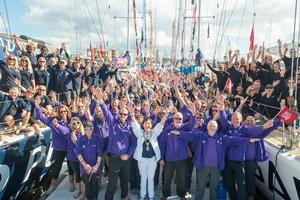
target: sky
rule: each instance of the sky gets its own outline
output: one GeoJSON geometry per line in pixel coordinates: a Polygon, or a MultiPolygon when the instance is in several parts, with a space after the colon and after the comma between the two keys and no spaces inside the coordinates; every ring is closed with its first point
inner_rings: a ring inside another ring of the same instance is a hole
{"type": "MultiPolygon", "coordinates": [[[[103,31],[104,39],[109,48],[114,48],[122,50],[126,50],[126,19],[122,18],[114,19],[114,16],[121,17],[127,16],[127,0],[27,0],[6,0],[11,32],[17,35],[23,34],[28,36],[46,41],[56,47],[60,46],[61,42],[65,42],[69,50],[73,53],[81,52],[85,53],[91,42],[93,46],[98,46],[102,36],[100,28],[99,17],[100,17],[103,31]],[[98,3],[99,16],[97,10],[97,5],[98,3]]],[[[266,47],[276,46],[279,38],[284,42],[291,43],[293,36],[293,30],[295,3],[296,0],[267,0],[201,0],[201,8],[200,12],[201,16],[215,16],[215,18],[201,18],[200,25],[200,47],[205,57],[212,58],[214,53],[218,32],[220,33],[218,39],[216,51],[216,57],[222,59],[225,51],[232,49],[240,49],[241,53],[247,53],[249,46],[249,38],[253,23],[254,24],[255,36],[255,43],[260,46],[264,42],[266,47]],[[206,34],[209,26],[210,37],[208,39],[206,34]],[[220,24],[221,15],[223,16],[220,24]],[[256,14],[254,19],[253,13],[256,14]]],[[[146,4],[147,10],[152,10],[156,36],[156,46],[159,50],[160,56],[169,56],[171,51],[172,33],[172,24],[179,11],[179,0],[146,0],[146,4]]],[[[191,28],[192,19],[188,18],[186,20],[185,38],[185,51],[187,57],[190,46],[191,28]]],[[[5,33],[6,31],[3,21],[8,24],[5,10],[4,1],[0,1],[0,12],[4,20],[0,19],[0,32],[5,33]]],[[[182,17],[184,14],[184,5],[186,1],[186,17],[192,16],[191,5],[191,0],[186,0],[182,0],[182,5],[180,11],[182,17]]],[[[134,42],[135,38],[133,20],[130,18],[130,50],[134,52],[134,42]]],[[[138,17],[142,17],[143,0],[136,0],[138,17]]],[[[138,37],[140,41],[141,26],[143,25],[143,19],[137,19],[138,37]]],[[[300,9],[298,4],[298,13],[296,25],[296,31],[299,27],[300,9]]],[[[132,16],[132,0],[130,0],[130,16],[132,16]]],[[[195,48],[197,45],[197,36],[194,42],[195,48]]],[[[296,42],[298,38],[298,30],[296,33],[296,42]]],[[[149,27],[149,17],[146,25],[149,27]]],[[[148,28],[148,39],[150,32],[148,28]]],[[[198,4],[200,0],[195,0],[198,4]]]]}

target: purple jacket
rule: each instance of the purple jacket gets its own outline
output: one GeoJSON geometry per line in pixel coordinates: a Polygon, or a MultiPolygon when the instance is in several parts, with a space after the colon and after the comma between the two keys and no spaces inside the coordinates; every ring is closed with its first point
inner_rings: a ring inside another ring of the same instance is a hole
{"type": "MultiPolygon", "coordinates": [[[[67,136],[67,160],[71,161],[78,162],[78,158],[77,158],[75,145],[72,140],[71,137],[71,130],[70,130],[68,135],[67,136]]],[[[77,132],[76,131],[76,136],[78,141],[78,138],[82,136],[81,133],[77,132]]]]}
{"type": "Polygon", "coordinates": [[[109,129],[109,138],[107,150],[110,153],[120,156],[127,154],[130,156],[132,156],[135,150],[137,144],[137,140],[134,134],[133,133],[131,125],[127,122],[123,125],[122,126],[118,119],[114,118],[114,117],[108,109],[107,105],[103,102],[100,106],[110,128],[109,129]]]}
{"type": "Polygon", "coordinates": [[[69,129],[65,123],[61,120],[58,120],[59,126],[57,127],[52,123],[52,119],[53,121],[54,117],[46,117],[42,112],[40,108],[36,108],[35,110],[37,118],[46,125],[52,130],[52,147],[56,150],[63,151],[67,151],[67,140],[65,136],[69,134],[69,129]]]}
{"type": "MultiPolygon", "coordinates": [[[[201,131],[199,132],[180,132],[180,136],[179,137],[183,138],[188,141],[196,141],[197,145],[195,151],[193,155],[193,162],[198,171],[204,168],[204,158],[207,153],[208,145],[208,139],[212,136],[209,136],[207,132],[203,132],[201,131]]],[[[218,170],[221,171],[224,169],[225,163],[225,156],[226,148],[230,147],[231,146],[238,146],[247,144],[250,140],[250,138],[243,137],[239,137],[224,135],[223,133],[217,132],[214,137],[216,140],[216,148],[218,159],[217,157],[218,163],[218,170]]]]}
{"type": "MultiPolygon", "coordinates": [[[[268,136],[271,132],[281,125],[283,123],[278,119],[274,121],[273,127],[266,129],[259,135],[257,137],[262,139],[260,141],[253,143],[248,143],[246,146],[246,160],[255,160],[258,162],[262,162],[268,159],[267,153],[265,148],[264,141],[263,139],[268,136]],[[252,153],[249,152],[253,152],[254,154],[253,156],[252,153]]],[[[251,131],[255,131],[253,130],[249,130],[249,132],[251,131]]],[[[254,134],[256,133],[252,133],[250,134],[254,134]]]]}
{"type": "MultiPolygon", "coordinates": [[[[224,129],[224,134],[231,136],[243,137],[247,137],[251,138],[258,137],[264,130],[262,126],[246,127],[248,126],[241,126],[237,128],[234,128],[232,124],[228,121],[226,115],[224,111],[220,111],[220,118],[222,129],[223,131],[224,129]]],[[[245,161],[246,157],[246,145],[241,145],[237,146],[233,146],[226,149],[226,159],[236,161],[245,161]]]]}
{"type": "MultiPolygon", "coordinates": [[[[102,139],[99,134],[92,134],[92,135],[91,139],[88,139],[86,135],[79,137],[77,140],[75,148],[76,148],[76,156],[81,155],[86,163],[93,167],[97,162],[98,157],[102,157],[103,153],[103,143],[102,139]]],[[[84,168],[80,162],[80,171],[85,174],[87,174],[86,170],[84,168]]]]}
{"type": "Polygon", "coordinates": [[[161,160],[170,161],[178,161],[188,159],[188,153],[189,145],[188,141],[180,137],[174,135],[169,132],[174,131],[191,131],[195,123],[195,117],[191,117],[188,123],[184,124],[180,128],[176,129],[173,124],[170,125],[164,129],[160,136],[159,140],[159,144],[161,152],[161,160]]]}
{"type": "Polygon", "coordinates": [[[95,133],[100,133],[98,134],[102,137],[104,145],[104,150],[108,149],[107,148],[108,143],[109,139],[109,126],[107,122],[108,121],[101,121],[97,115],[94,115],[93,120],[93,124],[95,128],[95,133]]]}

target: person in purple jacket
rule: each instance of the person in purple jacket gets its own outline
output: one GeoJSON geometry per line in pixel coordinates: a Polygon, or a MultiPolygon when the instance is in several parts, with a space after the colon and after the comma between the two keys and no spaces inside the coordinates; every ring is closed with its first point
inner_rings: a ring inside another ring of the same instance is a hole
{"type": "MultiPolygon", "coordinates": [[[[226,149],[226,160],[224,172],[224,182],[225,186],[229,193],[230,199],[236,199],[240,200],[248,198],[247,197],[245,181],[245,168],[244,168],[246,156],[246,145],[241,145],[237,146],[232,146],[226,149]]],[[[242,116],[240,112],[236,112],[231,115],[231,120],[229,122],[226,114],[224,110],[225,104],[224,105],[225,95],[217,95],[216,98],[220,105],[220,118],[222,129],[221,129],[225,134],[230,136],[249,137],[256,137],[264,133],[264,130],[271,127],[268,125],[272,124],[273,127],[273,120],[269,120],[262,126],[248,127],[242,125],[242,116]]]]}
{"type": "Polygon", "coordinates": [[[113,117],[107,106],[102,99],[102,92],[100,88],[97,88],[96,91],[97,100],[108,123],[110,128],[109,131],[109,139],[108,143],[107,152],[110,153],[109,161],[109,165],[110,169],[109,172],[107,188],[105,194],[105,200],[113,200],[117,182],[118,177],[120,176],[121,194],[121,198],[124,200],[128,200],[128,184],[130,176],[130,162],[134,152],[137,144],[135,135],[133,133],[131,125],[127,120],[128,116],[128,110],[125,108],[120,109],[119,114],[117,119],[113,117]]]}
{"type": "MultiPolygon", "coordinates": [[[[189,122],[187,122],[187,125],[183,125],[182,120],[183,122],[183,114],[177,111],[174,115],[172,124],[165,128],[161,134],[161,137],[159,142],[161,153],[161,164],[165,166],[164,173],[164,179],[162,195],[161,200],[166,200],[171,194],[171,185],[175,170],[176,170],[176,174],[177,188],[176,187],[177,194],[181,199],[185,199],[186,191],[185,176],[187,164],[189,146],[188,145],[188,141],[169,133],[174,130],[179,131],[188,131],[192,129],[195,122],[195,118],[191,117],[189,122]]],[[[193,117],[195,114],[195,108],[191,106],[191,110],[193,117]]]]}
{"type": "Polygon", "coordinates": [[[80,137],[83,135],[84,135],[84,129],[83,125],[81,121],[78,117],[73,117],[71,120],[71,131],[66,135],[67,137],[67,159],[70,163],[70,165],[74,173],[76,186],[77,191],[74,193],[73,198],[75,199],[79,197],[82,193],[81,186],[80,167],[79,169],[80,164],[77,157],[76,152],[75,146],[78,139],[80,137]]]}
{"type": "MultiPolygon", "coordinates": [[[[255,182],[256,178],[255,179],[256,171],[258,166],[257,162],[262,162],[268,159],[268,158],[264,144],[264,142],[263,138],[264,138],[268,135],[274,130],[282,124],[280,119],[278,119],[274,121],[274,125],[271,127],[263,131],[263,133],[258,136],[258,138],[262,139],[254,143],[248,143],[246,146],[245,168],[246,181],[246,185],[247,199],[249,200],[253,200],[255,199],[256,191],[256,186],[255,182]]],[[[254,127],[256,124],[255,118],[252,116],[248,116],[245,121],[245,122],[248,127],[254,127]]]]}
{"type": "Polygon", "coordinates": [[[100,164],[103,153],[103,143],[102,139],[99,134],[94,134],[93,130],[94,128],[92,122],[87,122],[84,128],[85,135],[78,138],[76,142],[76,154],[78,159],[80,163],[80,170],[82,174],[85,185],[85,194],[88,200],[96,200],[98,197],[98,180],[99,176],[100,164]]]}
{"type": "Polygon", "coordinates": [[[217,188],[219,181],[221,171],[224,169],[225,161],[225,155],[226,147],[232,145],[239,145],[257,141],[260,139],[252,138],[228,136],[220,132],[217,132],[218,128],[218,123],[214,120],[210,120],[207,125],[207,131],[202,132],[202,131],[183,132],[175,131],[171,131],[171,134],[178,136],[188,141],[196,141],[197,144],[193,158],[193,162],[197,170],[197,190],[195,200],[202,200],[204,195],[205,188],[209,179],[210,197],[211,200],[217,199],[217,188]]]}
{"type": "MultiPolygon", "coordinates": [[[[62,165],[67,153],[67,140],[65,137],[66,133],[67,135],[69,131],[67,120],[68,118],[67,114],[71,115],[66,106],[62,106],[58,108],[58,110],[59,116],[57,117],[46,117],[42,112],[41,108],[40,107],[41,99],[38,95],[35,100],[35,110],[37,118],[51,129],[52,133],[52,144],[54,151],[53,149],[54,162],[51,175],[52,177],[51,185],[50,186],[46,193],[46,195],[50,195],[55,188],[56,186],[60,171],[62,167],[62,165]]],[[[73,176],[72,172],[74,172],[69,168],[69,164],[68,166],[69,174],[69,191],[74,191],[75,189],[73,181],[73,176]]]]}

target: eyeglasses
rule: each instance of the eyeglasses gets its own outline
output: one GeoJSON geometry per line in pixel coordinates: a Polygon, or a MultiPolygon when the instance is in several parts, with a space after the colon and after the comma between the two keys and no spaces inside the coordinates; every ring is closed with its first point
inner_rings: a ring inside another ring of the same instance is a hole
{"type": "Polygon", "coordinates": [[[121,113],[118,115],[123,116],[127,116],[129,114],[127,113],[121,113]]]}
{"type": "Polygon", "coordinates": [[[76,125],[80,125],[82,123],[78,121],[77,122],[73,122],[72,124],[73,126],[76,125]]]}
{"type": "Polygon", "coordinates": [[[179,120],[177,121],[184,119],[182,118],[174,118],[174,120],[179,120]]]}
{"type": "Polygon", "coordinates": [[[84,129],[85,131],[89,131],[93,130],[93,127],[85,127],[84,129]]]}

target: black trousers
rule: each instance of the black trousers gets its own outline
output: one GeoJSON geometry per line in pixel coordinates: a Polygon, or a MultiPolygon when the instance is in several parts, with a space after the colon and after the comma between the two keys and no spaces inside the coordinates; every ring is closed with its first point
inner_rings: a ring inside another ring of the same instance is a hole
{"type": "Polygon", "coordinates": [[[83,174],[83,178],[85,185],[85,192],[87,199],[87,200],[91,200],[99,198],[98,197],[98,173],[95,173],[91,175],[83,174]]]}
{"type": "Polygon", "coordinates": [[[78,183],[80,183],[81,179],[80,174],[80,163],[76,161],[69,161],[71,167],[74,173],[75,178],[75,182],[78,183]]]}
{"type": "Polygon", "coordinates": [[[138,164],[138,162],[133,158],[131,159],[130,170],[130,189],[135,189],[140,190],[141,178],[139,171],[138,164]]]}
{"type": "Polygon", "coordinates": [[[245,181],[245,175],[244,162],[240,161],[233,161],[227,160],[225,164],[224,175],[224,183],[227,190],[229,194],[230,199],[233,200],[243,200],[247,199],[245,181]],[[236,187],[237,184],[237,189],[236,187]]]}
{"type": "MultiPolygon", "coordinates": [[[[67,152],[65,151],[53,150],[54,162],[51,175],[52,177],[52,179],[58,179],[60,171],[61,171],[62,165],[66,156],[67,152]]],[[[68,168],[69,170],[69,165],[68,168]]]]}
{"type": "Polygon", "coordinates": [[[253,198],[256,194],[256,185],[255,180],[256,180],[255,176],[258,165],[256,161],[254,160],[248,160],[250,161],[245,161],[245,165],[246,181],[246,186],[247,196],[253,196],[253,198]]]}
{"type": "Polygon", "coordinates": [[[188,158],[187,160],[186,175],[185,173],[186,183],[186,187],[187,191],[190,191],[191,187],[192,180],[193,166],[192,158],[188,158]]]}
{"type": "Polygon", "coordinates": [[[185,174],[186,172],[187,160],[182,160],[178,161],[166,161],[165,164],[164,176],[165,176],[164,180],[163,189],[162,194],[163,192],[163,197],[167,198],[168,197],[171,195],[171,185],[175,170],[176,170],[176,177],[177,185],[176,190],[177,194],[180,198],[184,198],[186,194],[185,174]]]}
{"type": "Polygon", "coordinates": [[[118,156],[110,154],[109,159],[109,173],[107,186],[105,194],[105,200],[113,200],[116,188],[118,177],[120,177],[121,197],[122,198],[126,197],[128,194],[128,184],[130,177],[130,167],[131,159],[129,158],[128,160],[124,161],[118,156]]]}

